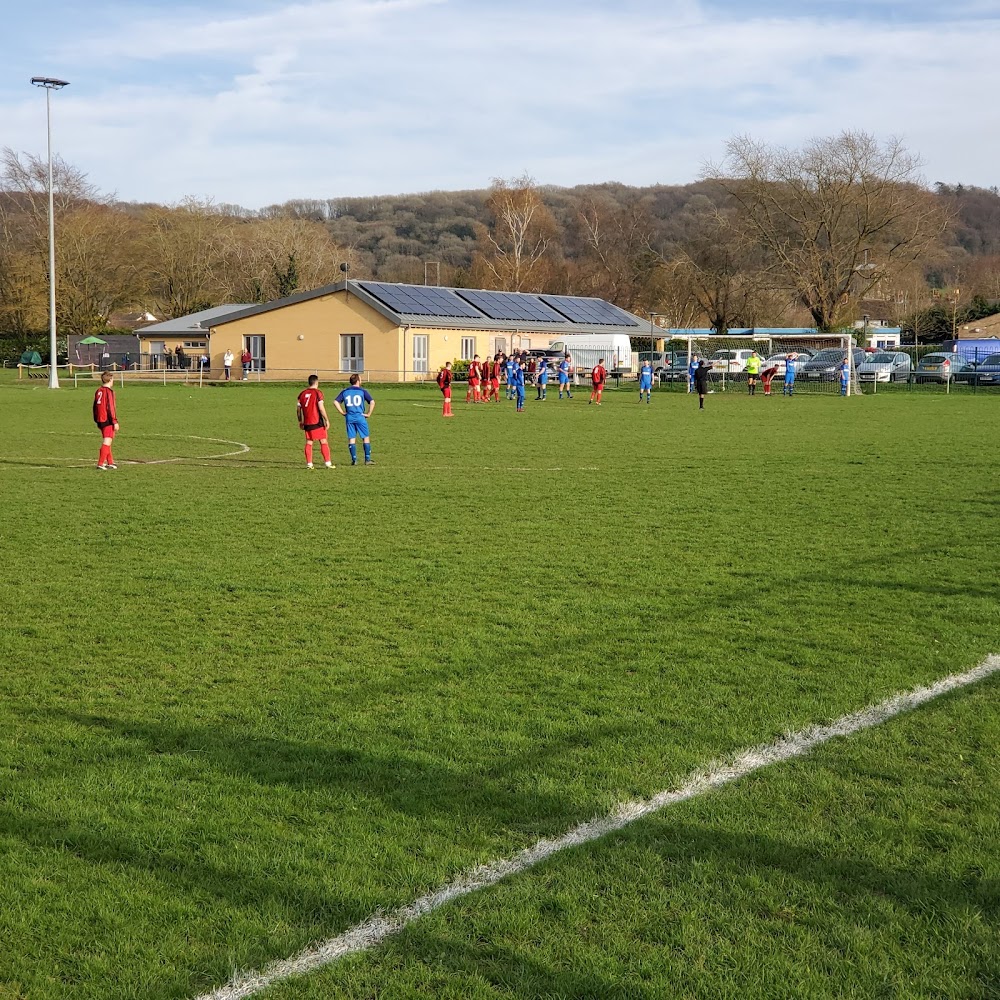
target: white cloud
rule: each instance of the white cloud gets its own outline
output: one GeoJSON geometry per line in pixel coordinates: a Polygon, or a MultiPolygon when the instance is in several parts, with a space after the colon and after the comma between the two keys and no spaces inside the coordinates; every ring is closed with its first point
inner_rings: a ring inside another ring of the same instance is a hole
{"type": "MultiPolygon", "coordinates": [[[[838,4],[827,3],[823,17],[727,17],[694,0],[611,9],[602,4],[563,7],[476,3],[471,0],[305,0],[247,16],[200,16],[191,11],[131,22],[117,32],[75,41],[63,54],[79,83],[56,97],[57,147],[98,185],[137,200],[176,200],[187,193],[255,206],[290,198],[485,186],[491,177],[529,172],[541,182],[567,184],[614,179],[635,183],[693,181],[705,161],[720,159],[726,139],[736,132],[790,145],[852,127],[901,137],[926,160],[929,179],[995,184],[1000,140],[980,126],[980,104],[999,89],[1000,73],[992,59],[969,57],[970,50],[997,51],[1000,25],[995,19],[907,24],[837,16],[838,4]],[[94,65],[114,66],[103,79],[92,74],[94,65]]],[[[45,137],[39,102],[21,99],[3,108],[12,145],[37,149],[45,137]]]]}

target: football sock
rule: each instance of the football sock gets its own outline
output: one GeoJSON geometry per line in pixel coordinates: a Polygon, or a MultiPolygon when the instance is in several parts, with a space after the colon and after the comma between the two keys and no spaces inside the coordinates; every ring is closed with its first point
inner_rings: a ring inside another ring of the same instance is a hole
{"type": "Polygon", "coordinates": [[[107,446],[102,444],[100,448],[98,463],[100,465],[104,465],[110,463],[110,448],[107,446]]]}
{"type": "Polygon", "coordinates": [[[331,459],[331,451],[328,442],[322,442],[320,446],[324,462],[330,463],[331,459]]]}
{"type": "Polygon", "coordinates": [[[304,455],[307,464],[312,464],[313,460],[313,445],[311,441],[307,441],[304,446],[304,455]]]}
{"type": "Polygon", "coordinates": [[[357,458],[357,451],[356,444],[349,444],[349,451],[351,456],[352,462],[356,462],[357,458]]]}
{"type": "Polygon", "coordinates": [[[371,460],[371,446],[370,442],[363,442],[363,445],[365,461],[367,462],[371,460]]]}

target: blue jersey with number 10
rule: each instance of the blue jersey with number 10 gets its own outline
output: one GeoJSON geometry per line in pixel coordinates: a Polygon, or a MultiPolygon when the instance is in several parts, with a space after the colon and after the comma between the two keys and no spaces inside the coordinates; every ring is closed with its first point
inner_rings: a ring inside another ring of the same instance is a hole
{"type": "Polygon", "coordinates": [[[348,419],[364,415],[366,404],[372,402],[372,397],[366,389],[352,386],[341,391],[335,399],[344,409],[348,419]]]}

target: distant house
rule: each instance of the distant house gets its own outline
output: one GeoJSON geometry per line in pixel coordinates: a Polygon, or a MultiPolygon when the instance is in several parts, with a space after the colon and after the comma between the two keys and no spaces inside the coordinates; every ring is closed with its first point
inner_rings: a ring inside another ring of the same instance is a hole
{"type": "Polygon", "coordinates": [[[963,340],[971,340],[1000,338],[1000,312],[960,326],[956,330],[956,339],[963,340]]]}
{"type": "Polygon", "coordinates": [[[108,327],[112,329],[125,330],[135,330],[149,325],[158,322],[158,317],[147,311],[139,312],[120,312],[112,313],[108,319],[108,327]]]}
{"type": "Polygon", "coordinates": [[[211,374],[220,375],[226,350],[238,360],[245,348],[251,352],[254,378],[301,379],[313,371],[325,378],[346,380],[353,371],[378,381],[417,381],[429,378],[446,362],[520,349],[543,348],[569,334],[643,334],[650,324],[602,299],[349,280],[259,305],[228,305],[146,327],[138,332],[149,367],[179,344],[187,354],[209,354],[211,374]]]}

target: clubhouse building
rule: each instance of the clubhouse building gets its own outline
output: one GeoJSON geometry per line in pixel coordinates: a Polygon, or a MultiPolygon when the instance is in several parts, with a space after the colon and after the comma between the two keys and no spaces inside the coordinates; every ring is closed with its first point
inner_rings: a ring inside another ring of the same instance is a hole
{"type": "Polygon", "coordinates": [[[649,323],[600,298],[537,294],[349,280],[258,305],[224,305],[139,329],[143,370],[176,367],[194,368],[207,356],[207,375],[221,377],[225,352],[234,354],[233,377],[240,378],[240,358],[245,349],[251,354],[251,379],[300,380],[313,372],[328,380],[346,380],[353,371],[373,381],[419,381],[432,378],[444,363],[513,350],[543,348],[568,334],[643,334],[649,323]]]}

